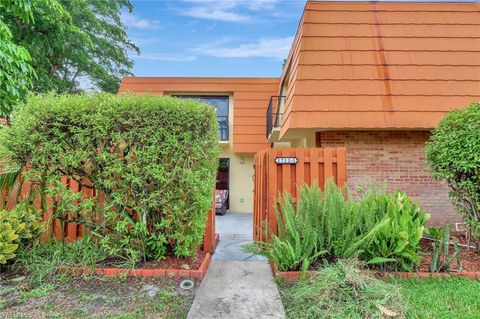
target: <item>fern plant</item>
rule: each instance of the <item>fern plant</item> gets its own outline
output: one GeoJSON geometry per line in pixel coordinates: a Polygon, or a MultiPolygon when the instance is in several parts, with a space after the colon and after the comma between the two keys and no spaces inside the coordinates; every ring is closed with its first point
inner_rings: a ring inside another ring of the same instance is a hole
{"type": "Polygon", "coordinates": [[[346,188],[339,188],[331,178],[327,182],[323,192],[316,184],[301,186],[298,191],[298,203],[295,205],[290,194],[281,195],[275,209],[277,216],[278,235],[271,233],[271,242],[257,244],[248,248],[250,252],[259,253],[265,255],[277,264],[280,270],[293,270],[304,269],[321,258],[331,261],[348,258],[358,258],[372,265],[379,265],[384,268],[410,270],[416,267],[420,261],[419,243],[429,216],[425,213],[404,194],[400,192],[390,194],[383,192],[379,193],[372,189],[364,194],[359,200],[353,200],[346,188]]]}
{"type": "Polygon", "coordinates": [[[321,192],[318,187],[303,186],[299,191],[299,199],[297,204],[294,203],[291,194],[279,195],[279,200],[275,208],[278,224],[278,234],[275,234],[269,230],[271,242],[258,242],[252,245],[248,245],[244,246],[244,250],[253,253],[265,255],[276,264],[281,271],[294,270],[307,270],[316,260],[327,252],[319,246],[320,229],[317,226],[317,213],[320,208],[318,203],[321,192]]]}

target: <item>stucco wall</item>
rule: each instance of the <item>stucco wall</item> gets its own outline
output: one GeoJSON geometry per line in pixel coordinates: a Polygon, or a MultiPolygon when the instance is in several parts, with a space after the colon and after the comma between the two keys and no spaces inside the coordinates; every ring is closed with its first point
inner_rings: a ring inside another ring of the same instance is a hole
{"type": "Polygon", "coordinates": [[[421,205],[431,216],[430,223],[435,224],[442,224],[447,221],[459,221],[448,198],[448,187],[442,182],[432,179],[431,174],[425,164],[423,149],[429,136],[429,132],[417,131],[345,131],[341,132],[321,132],[321,147],[336,146],[347,146],[347,177],[348,183],[354,194],[358,195],[358,187],[369,185],[386,185],[387,189],[391,191],[399,189],[405,192],[421,205]]]}
{"type": "Polygon", "coordinates": [[[226,158],[230,159],[229,176],[230,198],[230,212],[238,212],[253,213],[253,176],[254,172],[253,167],[253,162],[254,154],[233,153],[224,149],[219,158],[226,158]],[[243,158],[243,164],[241,163],[243,158]]]}

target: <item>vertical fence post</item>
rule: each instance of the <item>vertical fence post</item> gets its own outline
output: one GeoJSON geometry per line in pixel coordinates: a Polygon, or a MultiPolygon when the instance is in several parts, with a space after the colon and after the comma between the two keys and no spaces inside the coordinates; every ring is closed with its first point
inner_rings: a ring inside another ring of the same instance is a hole
{"type": "Polygon", "coordinates": [[[203,242],[203,248],[204,252],[209,253],[214,253],[215,247],[215,192],[213,192],[212,205],[210,209],[208,210],[207,215],[207,224],[205,230],[203,242]]]}

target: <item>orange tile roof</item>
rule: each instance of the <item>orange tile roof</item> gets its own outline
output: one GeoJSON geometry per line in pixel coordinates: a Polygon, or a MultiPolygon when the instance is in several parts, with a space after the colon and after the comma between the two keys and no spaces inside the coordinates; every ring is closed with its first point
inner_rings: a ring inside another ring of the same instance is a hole
{"type": "Polygon", "coordinates": [[[282,82],[288,82],[288,89],[281,93],[287,96],[284,111],[284,124],[281,130],[281,137],[289,130],[309,128],[324,129],[430,129],[435,127],[446,111],[480,100],[480,3],[465,3],[371,2],[326,2],[308,1],[282,77],[282,82]]]}

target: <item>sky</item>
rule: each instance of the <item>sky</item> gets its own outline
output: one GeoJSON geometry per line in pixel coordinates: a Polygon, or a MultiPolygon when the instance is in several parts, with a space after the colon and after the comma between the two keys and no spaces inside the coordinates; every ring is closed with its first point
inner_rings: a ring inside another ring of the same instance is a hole
{"type": "Polygon", "coordinates": [[[187,76],[210,77],[214,76],[245,77],[277,77],[281,75],[283,60],[287,57],[305,5],[305,0],[135,0],[131,0],[135,6],[133,13],[123,12],[122,18],[130,38],[141,50],[141,55],[132,54],[131,58],[136,62],[133,70],[134,76],[187,76]]]}
{"type": "Polygon", "coordinates": [[[157,1],[133,0],[135,7],[132,14],[124,13],[122,19],[126,26],[129,37],[142,50],[139,56],[132,53],[131,58],[136,62],[133,71],[135,76],[208,76],[269,77],[278,77],[281,73],[283,61],[287,56],[305,4],[305,0],[191,0],[157,1]]]}

